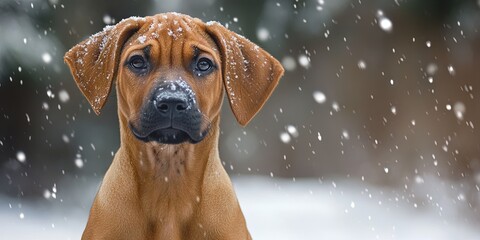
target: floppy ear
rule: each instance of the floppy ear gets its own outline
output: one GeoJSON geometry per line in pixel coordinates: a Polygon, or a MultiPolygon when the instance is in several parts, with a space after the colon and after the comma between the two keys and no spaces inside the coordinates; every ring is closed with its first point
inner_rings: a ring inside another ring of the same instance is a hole
{"type": "Polygon", "coordinates": [[[280,78],[283,74],[284,70],[281,64],[273,57],[268,53],[242,36],[230,31],[220,24],[215,22],[209,22],[206,26],[206,31],[214,40],[220,49],[224,84],[232,110],[238,122],[243,126],[247,125],[248,123],[262,107],[271,94],[278,83],[280,78]]]}
{"type": "Polygon", "coordinates": [[[64,59],[68,65],[77,85],[88,101],[97,115],[99,114],[106,101],[111,89],[112,83],[116,76],[122,48],[126,41],[140,28],[144,21],[132,19],[126,19],[113,26],[107,26],[100,32],[90,37],[72,48],[65,54],[64,59]]]}

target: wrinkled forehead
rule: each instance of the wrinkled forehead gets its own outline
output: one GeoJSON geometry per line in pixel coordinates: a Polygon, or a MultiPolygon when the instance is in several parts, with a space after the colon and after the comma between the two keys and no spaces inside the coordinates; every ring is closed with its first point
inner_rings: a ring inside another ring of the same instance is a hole
{"type": "Polygon", "coordinates": [[[206,45],[216,51],[217,51],[215,44],[205,30],[205,24],[200,20],[186,15],[174,13],[169,13],[165,14],[159,14],[154,16],[143,18],[145,22],[139,30],[126,42],[125,46],[144,45],[153,40],[165,43],[161,45],[180,43],[184,43],[190,40],[194,40],[200,44],[206,45]]]}

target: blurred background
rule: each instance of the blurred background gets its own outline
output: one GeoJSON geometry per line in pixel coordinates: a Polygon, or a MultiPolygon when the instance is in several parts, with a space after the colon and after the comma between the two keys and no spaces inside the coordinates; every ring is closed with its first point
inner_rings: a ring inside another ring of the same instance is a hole
{"type": "Polygon", "coordinates": [[[207,21],[215,20],[256,43],[281,61],[286,72],[277,89],[257,117],[245,128],[238,126],[226,102],[222,113],[220,151],[222,162],[232,178],[250,230],[255,239],[480,239],[480,134],[480,104],[478,93],[480,86],[480,0],[259,0],[234,1],[220,0],[118,0],[114,2],[87,0],[0,0],[0,239],[80,239],[92,200],[119,144],[116,96],[112,94],[101,115],[96,116],[76,86],[63,59],[64,53],[72,46],[106,26],[130,16],[142,16],[171,11],[181,12],[207,21]]]}

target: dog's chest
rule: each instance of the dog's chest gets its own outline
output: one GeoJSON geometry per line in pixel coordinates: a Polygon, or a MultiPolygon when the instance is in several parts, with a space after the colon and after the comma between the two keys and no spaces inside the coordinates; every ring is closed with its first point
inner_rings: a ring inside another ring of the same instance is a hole
{"type": "Polygon", "coordinates": [[[169,146],[168,148],[158,149],[149,149],[146,153],[147,155],[144,160],[150,169],[154,169],[154,173],[150,178],[154,179],[143,186],[142,198],[146,201],[143,206],[147,206],[149,216],[146,219],[150,219],[148,232],[159,239],[175,239],[182,234],[180,230],[186,227],[185,224],[190,222],[191,218],[198,207],[201,200],[200,187],[195,180],[195,171],[189,171],[188,166],[189,161],[192,161],[192,155],[188,148],[184,148],[180,146],[176,147],[169,146]]]}

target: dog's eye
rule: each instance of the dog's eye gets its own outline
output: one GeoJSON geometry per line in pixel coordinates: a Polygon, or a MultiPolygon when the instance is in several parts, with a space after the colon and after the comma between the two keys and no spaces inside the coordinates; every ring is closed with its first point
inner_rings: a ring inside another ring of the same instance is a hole
{"type": "Polygon", "coordinates": [[[207,58],[202,58],[198,60],[196,68],[200,71],[203,72],[209,71],[213,66],[213,64],[211,60],[207,58]]]}
{"type": "Polygon", "coordinates": [[[134,56],[130,59],[129,64],[132,69],[139,70],[143,70],[147,68],[147,64],[143,57],[139,56],[134,56]]]}

